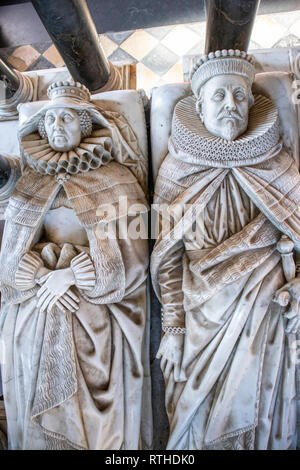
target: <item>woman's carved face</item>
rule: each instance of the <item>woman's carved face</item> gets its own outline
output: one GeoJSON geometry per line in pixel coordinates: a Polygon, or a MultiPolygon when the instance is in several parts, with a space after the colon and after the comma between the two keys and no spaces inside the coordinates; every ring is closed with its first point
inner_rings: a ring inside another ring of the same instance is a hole
{"type": "Polygon", "coordinates": [[[68,151],[78,146],[81,140],[80,118],[76,111],[68,108],[56,108],[48,110],[45,116],[45,128],[50,146],[57,151],[68,151]]]}

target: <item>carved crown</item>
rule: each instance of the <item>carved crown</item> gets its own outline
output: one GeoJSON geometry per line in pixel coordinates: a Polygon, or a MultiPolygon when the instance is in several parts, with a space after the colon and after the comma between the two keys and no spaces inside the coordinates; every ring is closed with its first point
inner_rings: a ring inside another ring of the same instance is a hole
{"type": "Polygon", "coordinates": [[[90,93],[88,89],[82,84],[78,82],[68,81],[59,81],[52,84],[48,87],[47,94],[50,100],[53,100],[57,98],[64,97],[76,98],[81,100],[90,101],[90,93]]]}

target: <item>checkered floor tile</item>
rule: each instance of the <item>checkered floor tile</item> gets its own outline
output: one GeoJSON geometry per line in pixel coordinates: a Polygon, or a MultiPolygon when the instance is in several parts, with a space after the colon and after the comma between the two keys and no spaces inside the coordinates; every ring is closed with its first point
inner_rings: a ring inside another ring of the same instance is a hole
{"type": "MultiPolygon", "coordinates": [[[[204,51],[205,37],[205,22],[180,25],[166,26],[141,30],[102,34],[98,37],[109,60],[116,65],[121,65],[127,63],[136,63],[136,72],[137,88],[144,88],[148,94],[152,88],[166,83],[183,81],[183,56],[199,55],[204,51]]],[[[255,22],[249,49],[258,49],[284,47],[291,47],[300,44],[300,11],[258,16],[255,22]]],[[[63,66],[64,62],[56,48],[50,41],[45,43],[27,45],[14,48],[0,49],[0,56],[7,60],[11,65],[20,71],[44,69],[63,66]]]]}

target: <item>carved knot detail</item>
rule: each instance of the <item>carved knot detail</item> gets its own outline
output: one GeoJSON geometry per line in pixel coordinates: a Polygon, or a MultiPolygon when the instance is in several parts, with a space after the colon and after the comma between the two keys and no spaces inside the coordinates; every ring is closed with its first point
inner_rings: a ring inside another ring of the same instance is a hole
{"type": "Polygon", "coordinates": [[[60,174],[56,175],[56,181],[60,184],[62,184],[66,182],[70,179],[70,175],[66,173],[67,174],[60,174]]]}

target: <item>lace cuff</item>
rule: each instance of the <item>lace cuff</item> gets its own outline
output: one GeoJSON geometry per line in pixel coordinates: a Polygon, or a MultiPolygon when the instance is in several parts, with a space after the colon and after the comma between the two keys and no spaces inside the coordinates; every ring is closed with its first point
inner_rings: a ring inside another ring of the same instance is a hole
{"type": "Polygon", "coordinates": [[[164,327],[163,325],[162,330],[165,332],[163,333],[173,334],[171,335],[185,334],[186,332],[186,328],[178,327],[172,327],[168,326],[164,327]]]}
{"type": "Polygon", "coordinates": [[[165,325],[164,318],[164,313],[162,309],[161,313],[162,321],[162,329],[164,333],[173,334],[171,335],[185,334],[186,332],[186,328],[181,326],[177,326],[165,325]]]}
{"type": "Polygon", "coordinates": [[[71,260],[70,266],[73,272],[75,279],[75,284],[78,289],[85,290],[90,290],[94,288],[96,280],[95,271],[93,264],[89,255],[84,252],[82,252],[71,260]]]}
{"type": "Polygon", "coordinates": [[[40,267],[44,264],[42,260],[38,254],[34,252],[30,251],[23,256],[20,261],[17,271],[15,275],[15,283],[18,290],[25,291],[31,289],[36,285],[35,277],[40,267]]]}

